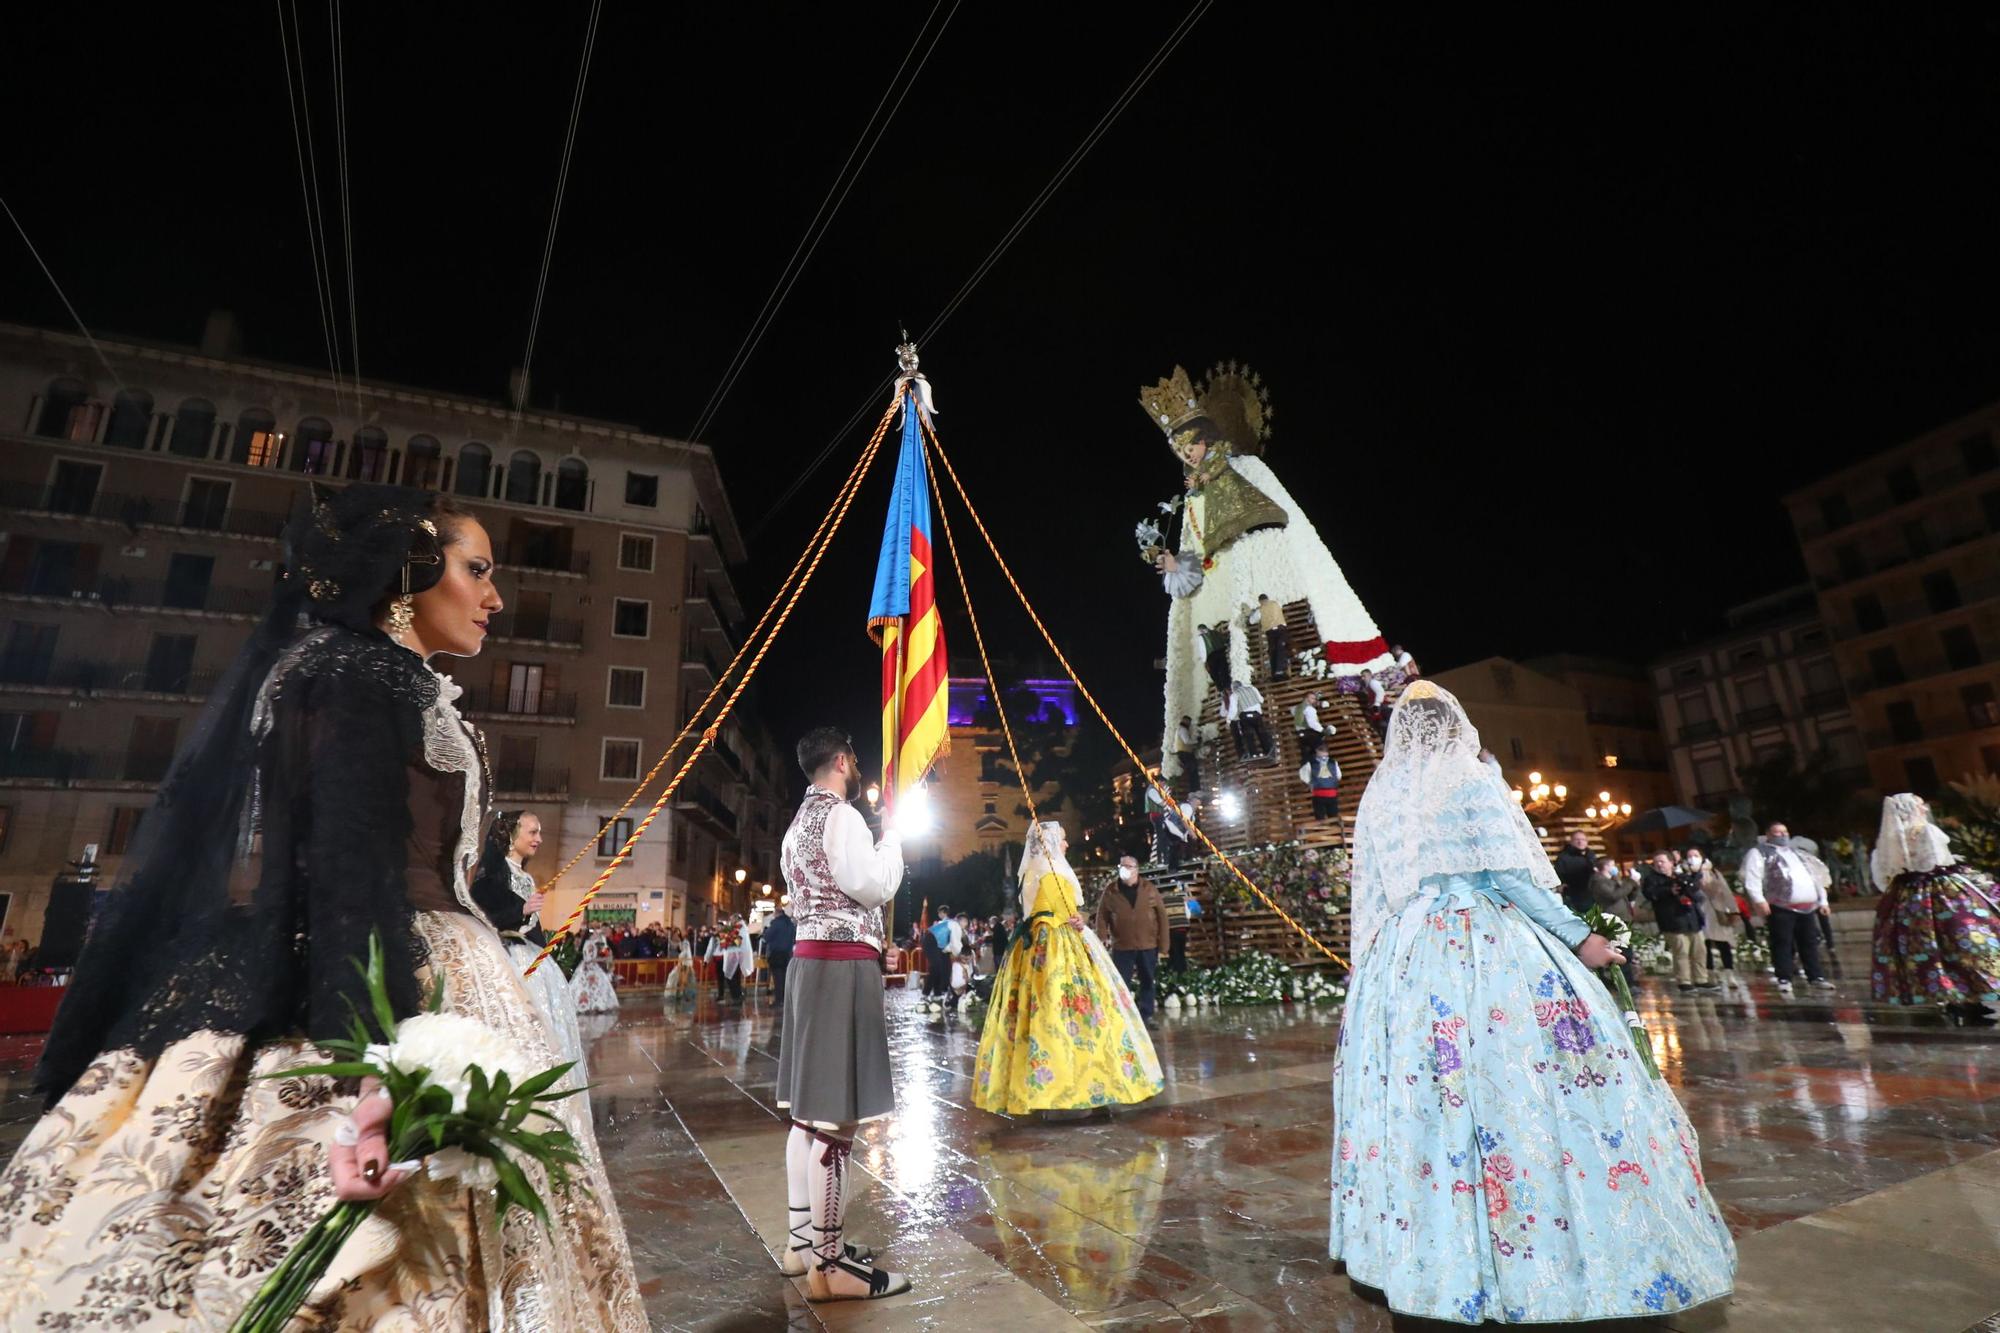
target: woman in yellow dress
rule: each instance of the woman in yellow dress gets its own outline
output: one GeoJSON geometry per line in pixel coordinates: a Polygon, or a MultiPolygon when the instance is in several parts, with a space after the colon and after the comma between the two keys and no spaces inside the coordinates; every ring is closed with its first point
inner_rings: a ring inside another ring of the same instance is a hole
{"type": "Polygon", "coordinates": [[[1106,948],[1082,920],[1079,884],[1064,855],[1068,844],[1060,823],[1048,820],[1031,828],[1021,874],[1021,908],[1026,927],[1018,934],[994,982],[992,1006],[982,1033],[974,1074],[974,1103],[983,1110],[1012,1114],[1138,1104],[1161,1092],[1162,1069],[1141,1017],[1106,948]]]}

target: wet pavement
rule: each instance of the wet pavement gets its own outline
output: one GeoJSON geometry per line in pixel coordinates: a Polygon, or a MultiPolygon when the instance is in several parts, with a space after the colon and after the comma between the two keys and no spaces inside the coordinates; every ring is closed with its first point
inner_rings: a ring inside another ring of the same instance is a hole
{"type": "MultiPolygon", "coordinates": [[[[925,1016],[911,996],[890,992],[890,1029],[900,1102],[896,1118],[863,1130],[850,1228],[917,1281],[912,1295],[872,1305],[809,1306],[771,1258],[784,1233],[783,1124],[771,1106],[777,1015],[759,998],[741,1006],[629,996],[620,1015],[590,1020],[598,1128],[656,1328],[668,1330],[902,1329],[1369,1330],[1446,1328],[1390,1315],[1325,1257],[1331,1056],[1340,1017],[1336,1008],[1246,1008],[1160,1016],[1156,1037],[1169,1085],[1155,1101],[1108,1118],[1048,1124],[973,1110],[968,1086],[977,1030],[954,1016],[925,1016]]],[[[1740,1240],[1742,1265],[1735,1299],[1668,1321],[1626,1321],[1592,1328],[1966,1332],[2000,1315],[2000,1033],[1946,1028],[1934,1016],[1864,1004],[1851,980],[1832,998],[1784,998],[1762,977],[1717,998],[1688,998],[1648,980],[1640,1000],[1671,1080],[1699,1129],[1711,1184],[1740,1240]]],[[[6,1148],[33,1114],[22,1087],[32,1041],[0,1043],[6,1148]]]]}

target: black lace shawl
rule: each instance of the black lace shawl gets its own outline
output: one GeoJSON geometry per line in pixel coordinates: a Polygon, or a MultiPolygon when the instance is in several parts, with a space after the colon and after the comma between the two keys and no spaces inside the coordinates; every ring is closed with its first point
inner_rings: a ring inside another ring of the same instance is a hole
{"type": "Polygon", "coordinates": [[[280,603],[238,658],[167,778],[134,850],[134,873],[109,899],[95,924],[36,1071],[36,1087],[53,1102],[101,1052],[128,1048],[153,1059],[170,1043],[204,1029],[247,1036],[253,1044],[294,1034],[316,1039],[345,1034],[350,1002],[368,1012],[354,960],[365,959],[371,932],[383,940],[390,997],[399,1017],[421,1008],[416,975],[422,952],[405,894],[412,768],[424,762],[423,711],[437,699],[438,683],[417,656],[377,632],[323,625],[297,637],[297,608],[280,603]]]}

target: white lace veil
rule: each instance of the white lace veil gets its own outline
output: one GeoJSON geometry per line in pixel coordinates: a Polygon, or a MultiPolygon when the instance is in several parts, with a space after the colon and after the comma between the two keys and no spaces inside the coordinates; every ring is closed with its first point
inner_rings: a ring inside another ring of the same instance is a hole
{"type": "Polygon", "coordinates": [[[1381,928],[1415,897],[1422,879],[1441,873],[1512,869],[1528,871],[1539,886],[1553,888],[1560,884],[1547,855],[1497,769],[1480,761],[1480,736],[1453,695],[1430,681],[1420,680],[1405,691],[1390,720],[1383,759],[1365,786],[1357,816],[1351,894],[1353,958],[1358,962],[1381,928]]]}
{"type": "Polygon", "coordinates": [[[1956,863],[1947,835],[1930,821],[1930,809],[1921,798],[1909,793],[1890,795],[1884,801],[1882,819],[1875,847],[1871,855],[1870,867],[1878,889],[1886,891],[1896,877],[1905,873],[1929,871],[1956,863]]]}
{"type": "Polygon", "coordinates": [[[1027,836],[1025,853],[1020,869],[1021,900],[1023,917],[1032,916],[1040,884],[1044,874],[1055,873],[1075,883],[1075,874],[1060,848],[1065,833],[1060,821],[1044,821],[1031,826],[1027,836]]]}

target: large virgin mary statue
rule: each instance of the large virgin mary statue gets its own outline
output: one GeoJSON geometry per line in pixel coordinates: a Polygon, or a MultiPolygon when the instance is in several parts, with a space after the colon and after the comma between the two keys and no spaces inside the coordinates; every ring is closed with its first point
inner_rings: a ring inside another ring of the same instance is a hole
{"type": "Polygon", "coordinates": [[[1172,733],[1182,715],[1198,716],[1208,681],[1198,629],[1227,624],[1231,680],[1252,679],[1246,614],[1254,611],[1261,593],[1278,603],[1307,602],[1334,688],[1355,690],[1361,670],[1390,675],[1393,662],[1383,638],[1313,526],[1258,452],[1268,436],[1271,410],[1262,384],[1246,369],[1232,364],[1211,370],[1198,391],[1183,368],[1140,393],[1140,402],[1183,465],[1186,492],[1178,541],[1155,559],[1171,601],[1166,652],[1165,750],[1170,771],[1175,764],[1172,733]]]}

